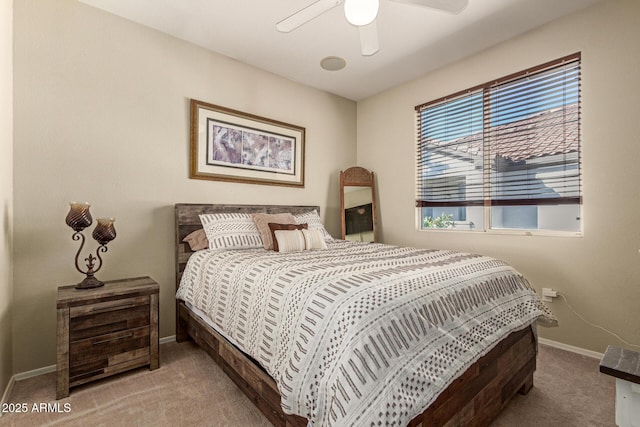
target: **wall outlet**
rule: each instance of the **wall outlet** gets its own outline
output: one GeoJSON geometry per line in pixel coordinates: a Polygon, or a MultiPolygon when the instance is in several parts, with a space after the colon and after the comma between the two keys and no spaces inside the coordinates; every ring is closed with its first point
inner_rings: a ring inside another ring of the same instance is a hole
{"type": "Polygon", "coordinates": [[[557,297],[557,291],[554,290],[550,288],[542,288],[542,301],[547,302],[553,302],[553,298],[557,297]]]}

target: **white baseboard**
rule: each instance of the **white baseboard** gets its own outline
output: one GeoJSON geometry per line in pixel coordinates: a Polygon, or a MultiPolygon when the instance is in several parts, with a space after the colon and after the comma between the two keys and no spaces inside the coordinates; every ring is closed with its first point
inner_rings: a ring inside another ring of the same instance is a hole
{"type": "MultiPolygon", "coordinates": [[[[3,407],[5,403],[7,403],[12,390],[15,383],[15,378],[16,377],[12,376],[9,381],[3,395],[1,400],[0,401],[0,406],[3,407]]],[[[0,411],[0,417],[2,417],[4,411],[0,411]]]]}
{"type": "MultiPolygon", "coordinates": [[[[10,379],[5,390],[1,400],[0,405],[7,403],[10,395],[14,386],[15,382],[40,375],[56,371],[56,365],[52,365],[46,367],[40,368],[33,370],[13,375],[10,379]]],[[[0,417],[2,416],[2,412],[0,410],[0,417]]]]}
{"type": "Polygon", "coordinates": [[[159,339],[159,343],[162,344],[163,344],[176,341],[176,337],[175,335],[171,335],[171,336],[164,337],[159,339]]]}
{"type": "Polygon", "coordinates": [[[564,350],[582,355],[593,358],[597,359],[601,359],[604,353],[600,353],[593,351],[577,347],[562,343],[539,337],[538,339],[539,343],[552,347],[564,350]]]}
{"type": "Polygon", "coordinates": [[[56,364],[44,367],[29,371],[20,373],[14,375],[15,381],[19,381],[56,371],[56,364]]]}

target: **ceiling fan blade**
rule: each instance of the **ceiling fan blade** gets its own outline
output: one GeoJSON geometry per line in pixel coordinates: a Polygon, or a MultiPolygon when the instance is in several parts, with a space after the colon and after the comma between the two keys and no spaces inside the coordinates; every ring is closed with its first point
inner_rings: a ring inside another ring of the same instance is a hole
{"type": "Polygon", "coordinates": [[[400,3],[411,4],[440,10],[454,14],[457,14],[464,10],[468,4],[468,0],[390,0],[400,3]]]}
{"type": "Polygon", "coordinates": [[[377,53],[379,49],[377,28],[376,24],[376,20],[367,25],[361,26],[358,27],[360,36],[362,55],[365,56],[371,56],[377,53]]]}
{"type": "Polygon", "coordinates": [[[284,19],[276,24],[276,29],[281,32],[286,33],[290,32],[307,22],[315,18],[333,8],[341,4],[344,0],[319,0],[315,2],[284,19]]]}

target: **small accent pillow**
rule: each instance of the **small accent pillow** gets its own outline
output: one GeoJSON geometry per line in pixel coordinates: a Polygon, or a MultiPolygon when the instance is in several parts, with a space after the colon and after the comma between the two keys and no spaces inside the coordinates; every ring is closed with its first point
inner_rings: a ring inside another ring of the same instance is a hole
{"type": "Polygon", "coordinates": [[[261,236],[265,249],[270,250],[274,250],[274,242],[272,232],[269,227],[269,223],[288,224],[296,224],[294,216],[290,213],[271,214],[261,213],[252,214],[252,218],[256,225],[261,236]]]}
{"type": "Polygon", "coordinates": [[[331,241],[335,239],[331,236],[328,232],[323,225],[322,221],[316,209],[305,213],[301,214],[294,215],[297,224],[308,223],[308,230],[319,230],[324,240],[328,240],[331,241]]]}
{"type": "Polygon", "coordinates": [[[293,230],[274,230],[274,246],[278,247],[277,251],[282,253],[299,251],[303,251],[305,248],[305,240],[302,231],[306,230],[295,229],[293,230]]]}
{"type": "Polygon", "coordinates": [[[191,250],[196,251],[209,248],[209,242],[206,235],[204,229],[199,229],[187,235],[182,241],[188,243],[191,250]]]}
{"type": "MultiPolygon", "coordinates": [[[[309,225],[305,224],[288,224],[268,223],[268,226],[271,231],[272,235],[273,245],[273,250],[280,253],[279,243],[274,232],[279,231],[287,231],[307,229],[309,225]]],[[[303,246],[300,250],[304,249],[304,237],[302,241],[303,242],[303,246]]]]}
{"type": "Polygon", "coordinates": [[[210,249],[236,249],[259,248],[263,247],[263,243],[259,232],[250,214],[246,213],[218,213],[214,214],[203,214],[199,216],[208,240],[210,249]]]}
{"type": "Polygon", "coordinates": [[[303,229],[301,231],[303,235],[305,243],[305,250],[323,249],[327,249],[327,245],[322,234],[320,230],[314,229],[316,230],[311,230],[303,229]]]}

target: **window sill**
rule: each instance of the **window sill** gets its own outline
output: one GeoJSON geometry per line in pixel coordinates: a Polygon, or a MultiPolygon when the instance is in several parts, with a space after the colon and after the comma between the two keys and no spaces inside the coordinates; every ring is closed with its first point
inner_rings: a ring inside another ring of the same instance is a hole
{"type": "Polygon", "coordinates": [[[457,229],[453,228],[441,229],[436,228],[430,229],[421,228],[416,231],[431,233],[447,233],[451,232],[458,233],[479,234],[498,235],[531,236],[562,237],[575,237],[580,238],[584,237],[583,232],[563,231],[541,230],[530,230],[508,229],[471,230],[457,229]]]}

